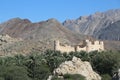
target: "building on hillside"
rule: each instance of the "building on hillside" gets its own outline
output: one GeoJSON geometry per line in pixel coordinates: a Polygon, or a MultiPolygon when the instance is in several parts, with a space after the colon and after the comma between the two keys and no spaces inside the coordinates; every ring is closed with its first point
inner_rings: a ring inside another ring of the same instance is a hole
{"type": "Polygon", "coordinates": [[[97,50],[98,51],[104,51],[104,45],[103,41],[97,41],[85,40],[81,43],[77,45],[72,46],[64,44],[62,46],[61,43],[57,40],[58,41],[54,41],[54,50],[60,51],[63,52],[68,52],[66,53],[78,51],[79,52],[80,51],[84,51],[89,52],[97,50]]]}

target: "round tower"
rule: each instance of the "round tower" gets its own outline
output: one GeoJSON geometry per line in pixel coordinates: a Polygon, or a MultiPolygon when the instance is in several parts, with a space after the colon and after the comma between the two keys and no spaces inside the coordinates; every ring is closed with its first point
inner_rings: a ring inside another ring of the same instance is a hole
{"type": "Polygon", "coordinates": [[[60,46],[59,40],[55,40],[54,43],[54,50],[59,50],[59,46],[60,46]]]}

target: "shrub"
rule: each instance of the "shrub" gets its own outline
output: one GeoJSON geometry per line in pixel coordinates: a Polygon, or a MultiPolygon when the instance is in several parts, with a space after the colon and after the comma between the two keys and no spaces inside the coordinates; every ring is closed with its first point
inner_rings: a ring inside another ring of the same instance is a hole
{"type": "Polygon", "coordinates": [[[91,63],[94,70],[102,75],[103,74],[108,74],[112,76],[113,71],[117,70],[119,68],[120,64],[120,58],[119,60],[120,54],[111,52],[98,52],[90,55],[94,55],[91,57],[91,63]]]}
{"type": "Polygon", "coordinates": [[[81,76],[83,75],[75,74],[66,74],[62,76],[65,78],[63,79],[68,80],[85,80],[85,77],[81,76]]]}
{"type": "Polygon", "coordinates": [[[30,79],[27,75],[27,71],[24,67],[14,66],[1,66],[0,68],[1,72],[0,70],[0,76],[1,78],[0,79],[3,80],[30,80],[30,79]]]}
{"type": "Polygon", "coordinates": [[[103,74],[102,76],[101,74],[102,80],[112,80],[112,77],[108,74],[103,74]]]}

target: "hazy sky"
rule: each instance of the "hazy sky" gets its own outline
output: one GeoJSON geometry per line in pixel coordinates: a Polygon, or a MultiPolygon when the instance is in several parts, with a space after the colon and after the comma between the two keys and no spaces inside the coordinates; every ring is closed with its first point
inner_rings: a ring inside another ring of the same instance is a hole
{"type": "Polygon", "coordinates": [[[18,17],[23,18],[27,18],[31,20],[33,22],[37,22],[42,20],[46,20],[50,18],[55,18],[60,21],[62,22],[66,19],[73,19],[78,18],[78,17],[87,15],[92,14],[98,11],[101,12],[106,11],[110,9],[120,9],[120,0],[0,0],[0,23],[8,20],[12,18],[18,17]]]}

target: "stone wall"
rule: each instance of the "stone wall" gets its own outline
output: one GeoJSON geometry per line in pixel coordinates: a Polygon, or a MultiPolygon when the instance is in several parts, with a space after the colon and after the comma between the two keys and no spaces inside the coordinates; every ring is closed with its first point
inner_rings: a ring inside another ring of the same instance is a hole
{"type": "Polygon", "coordinates": [[[88,51],[85,49],[87,49],[86,45],[85,47],[76,46],[76,51],[80,52],[81,51],[88,51]]]}
{"type": "Polygon", "coordinates": [[[54,49],[58,51],[64,52],[68,52],[67,53],[74,51],[72,52],[79,51],[77,52],[81,51],[85,51],[88,52],[97,50],[100,51],[104,51],[104,45],[103,41],[95,41],[85,40],[84,43],[86,44],[82,45],[82,48],[81,45],[77,45],[73,46],[67,45],[66,44],[60,45],[60,42],[59,41],[55,41],[54,44],[54,49]]]}
{"type": "Polygon", "coordinates": [[[86,47],[87,47],[86,51],[88,52],[98,50],[99,51],[103,51],[104,50],[104,46],[103,41],[98,41],[90,42],[92,41],[87,41],[86,47]]]}
{"type": "Polygon", "coordinates": [[[55,42],[54,46],[55,50],[63,52],[67,52],[68,53],[73,51],[74,52],[75,51],[74,47],[67,45],[60,45],[59,41],[55,41],[55,42]]]}

